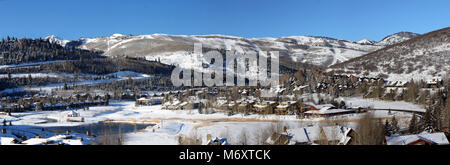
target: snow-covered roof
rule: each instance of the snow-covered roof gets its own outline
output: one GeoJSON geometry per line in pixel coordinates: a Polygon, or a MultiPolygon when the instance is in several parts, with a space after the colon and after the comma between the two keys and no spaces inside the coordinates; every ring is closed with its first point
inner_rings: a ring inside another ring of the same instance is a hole
{"type": "Polygon", "coordinates": [[[188,102],[183,102],[179,105],[182,106],[184,106],[188,104],[188,102]]]}
{"type": "Polygon", "coordinates": [[[216,101],[216,103],[218,106],[222,106],[227,103],[227,100],[219,99],[216,101]]]}
{"type": "Polygon", "coordinates": [[[418,140],[423,140],[432,142],[438,145],[448,145],[450,144],[447,138],[444,133],[440,132],[442,133],[425,133],[410,135],[393,135],[395,136],[386,137],[386,141],[388,145],[407,145],[418,140]]]}
{"type": "Polygon", "coordinates": [[[216,137],[212,139],[207,142],[207,144],[215,144],[215,142],[217,142],[221,145],[229,145],[228,140],[227,142],[227,138],[220,138],[216,137]]]}
{"type": "Polygon", "coordinates": [[[319,109],[322,109],[326,107],[332,108],[330,107],[336,107],[334,105],[330,104],[323,104],[319,105],[313,105],[319,109]]]}
{"type": "Polygon", "coordinates": [[[78,113],[74,111],[71,111],[66,114],[71,115],[73,116],[78,115],[78,113]]]}
{"type": "Polygon", "coordinates": [[[304,113],[309,114],[329,114],[340,113],[349,112],[353,112],[353,110],[343,109],[330,109],[330,107],[325,107],[319,110],[311,110],[304,113]]]}
{"type": "Polygon", "coordinates": [[[269,92],[277,93],[281,93],[287,88],[283,88],[279,85],[272,87],[269,89],[269,92]]]}
{"type": "Polygon", "coordinates": [[[144,97],[140,98],[139,97],[138,101],[143,101],[150,100],[144,97]]]}
{"type": "Polygon", "coordinates": [[[15,139],[16,138],[10,137],[0,137],[0,145],[11,145],[15,143],[13,143],[15,139]]]}
{"type": "Polygon", "coordinates": [[[311,102],[305,102],[303,103],[307,106],[315,106],[315,104],[311,102]]]}
{"type": "Polygon", "coordinates": [[[175,106],[180,104],[181,102],[179,100],[175,99],[171,102],[169,101],[164,103],[163,105],[166,106],[171,106],[169,105],[175,106]]]}
{"type": "Polygon", "coordinates": [[[290,107],[288,106],[291,105],[289,102],[281,102],[280,104],[276,106],[276,108],[283,109],[290,107]]]}
{"type": "Polygon", "coordinates": [[[38,138],[31,138],[23,142],[22,143],[22,144],[31,145],[42,145],[48,142],[49,141],[48,139],[38,138]]]}
{"type": "Polygon", "coordinates": [[[238,105],[242,107],[243,107],[248,105],[249,104],[245,101],[242,102],[238,105]]]}
{"type": "Polygon", "coordinates": [[[291,137],[290,141],[301,143],[312,142],[320,140],[325,138],[329,141],[338,141],[343,144],[345,144],[349,141],[350,137],[347,136],[351,129],[346,127],[340,126],[327,126],[325,127],[313,126],[311,127],[298,128],[292,129],[288,129],[287,132],[291,137]],[[322,129],[324,134],[321,133],[322,129]]]}
{"type": "Polygon", "coordinates": [[[396,85],[397,87],[401,87],[408,83],[409,82],[403,81],[397,81],[396,85]]]}
{"type": "Polygon", "coordinates": [[[292,90],[294,91],[298,91],[307,87],[309,86],[307,85],[303,85],[305,86],[297,86],[292,90]]]}
{"type": "Polygon", "coordinates": [[[80,145],[87,144],[88,142],[81,139],[73,139],[75,138],[74,136],[66,135],[58,135],[48,138],[31,138],[23,142],[22,143],[22,144],[31,145],[44,145],[49,143],[52,144],[61,144],[76,145],[80,145]]]}
{"type": "Polygon", "coordinates": [[[253,105],[255,108],[265,108],[269,105],[265,104],[258,103],[253,105]]]}
{"type": "Polygon", "coordinates": [[[288,103],[292,105],[292,104],[296,104],[298,102],[296,101],[287,101],[288,103]]]}
{"type": "Polygon", "coordinates": [[[209,101],[206,99],[195,99],[197,100],[193,100],[193,103],[197,104],[200,103],[205,103],[209,101]]]}
{"type": "Polygon", "coordinates": [[[434,78],[426,81],[428,85],[429,84],[436,84],[440,81],[442,81],[442,79],[440,78],[434,78]]]}
{"type": "Polygon", "coordinates": [[[289,107],[289,105],[279,105],[277,106],[275,107],[279,109],[284,109],[289,107]]]}

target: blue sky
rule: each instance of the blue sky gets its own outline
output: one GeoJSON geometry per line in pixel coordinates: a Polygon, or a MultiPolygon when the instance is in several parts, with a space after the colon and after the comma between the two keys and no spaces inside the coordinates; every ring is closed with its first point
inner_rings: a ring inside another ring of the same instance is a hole
{"type": "Polygon", "coordinates": [[[402,31],[409,31],[419,33],[424,33],[450,26],[450,1],[446,0],[291,0],[134,0],[72,0],[68,1],[56,0],[0,0],[0,37],[9,36],[35,38],[43,37],[53,34],[65,39],[76,39],[82,37],[94,37],[110,35],[114,33],[131,34],[150,34],[157,33],[193,35],[198,34],[221,34],[248,37],[274,37],[300,35],[325,36],[356,41],[364,38],[379,40],[390,34],[402,31]]]}

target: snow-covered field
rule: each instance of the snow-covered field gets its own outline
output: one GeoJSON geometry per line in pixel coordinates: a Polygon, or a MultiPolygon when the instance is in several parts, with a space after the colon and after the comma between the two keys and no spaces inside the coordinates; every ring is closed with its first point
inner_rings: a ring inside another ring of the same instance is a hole
{"type": "Polygon", "coordinates": [[[345,100],[347,106],[354,107],[359,107],[357,106],[364,107],[371,107],[374,109],[389,109],[404,110],[421,112],[425,112],[426,110],[423,106],[403,101],[386,101],[375,99],[364,99],[360,97],[352,97],[348,98],[339,98],[345,100]]]}

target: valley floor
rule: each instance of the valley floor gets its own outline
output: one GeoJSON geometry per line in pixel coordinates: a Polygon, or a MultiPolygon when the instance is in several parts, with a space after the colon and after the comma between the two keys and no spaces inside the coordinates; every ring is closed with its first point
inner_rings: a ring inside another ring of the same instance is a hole
{"type": "MultiPolygon", "coordinates": [[[[229,116],[222,112],[218,112],[211,114],[199,114],[197,110],[162,110],[161,105],[147,106],[135,106],[135,101],[112,101],[110,105],[106,106],[91,107],[89,110],[75,110],[84,120],[84,122],[70,122],[68,115],[69,111],[35,111],[20,113],[14,113],[10,116],[0,115],[0,121],[11,121],[12,126],[5,126],[10,133],[0,134],[0,137],[5,137],[12,136],[11,132],[26,134],[30,137],[39,136],[47,138],[58,134],[46,132],[45,128],[82,126],[104,122],[136,124],[147,124],[145,128],[132,131],[124,132],[122,144],[134,144],[155,145],[170,144],[168,145],[186,144],[186,139],[201,139],[195,143],[205,144],[208,133],[212,137],[216,137],[227,138],[229,144],[263,144],[267,137],[284,127],[293,128],[297,128],[315,125],[322,126],[331,125],[337,123],[342,126],[345,126],[356,129],[356,123],[363,114],[351,114],[343,115],[327,118],[309,118],[299,119],[293,115],[260,115],[254,114],[245,116],[241,114],[229,116]]],[[[417,105],[404,102],[389,102],[357,98],[342,98],[353,105],[366,106],[373,106],[377,108],[409,109],[420,111],[424,111],[424,109],[417,105]]],[[[398,119],[400,128],[407,128],[412,113],[404,112],[372,111],[374,117],[381,120],[390,119],[394,116],[398,119]]],[[[85,132],[72,132],[74,136],[84,137],[83,143],[71,143],[74,144],[89,144],[90,137],[83,134],[85,132]]]]}

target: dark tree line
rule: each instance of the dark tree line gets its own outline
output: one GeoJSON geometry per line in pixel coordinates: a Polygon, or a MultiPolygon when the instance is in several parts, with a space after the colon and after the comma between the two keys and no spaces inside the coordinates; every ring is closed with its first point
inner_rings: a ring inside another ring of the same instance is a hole
{"type": "Polygon", "coordinates": [[[16,67],[9,67],[0,69],[0,74],[33,73],[67,73],[90,74],[94,74],[101,75],[108,74],[120,71],[133,71],[139,73],[151,74],[166,75],[170,74],[174,67],[170,65],[166,65],[158,62],[152,61],[147,61],[142,59],[128,58],[99,58],[87,60],[81,60],[65,61],[42,64],[34,66],[16,67]]]}
{"type": "Polygon", "coordinates": [[[0,78],[0,90],[2,90],[10,88],[14,88],[23,86],[28,87],[42,86],[50,84],[64,83],[68,83],[87,80],[97,80],[108,79],[117,78],[117,76],[115,75],[95,76],[89,75],[88,76],[75,74],[73,77],[67,77],[63,76],[59,77],[52,77],[48,76],[38,77],[32,77],[30,73],[27,77],[12,77],[11,74],[8,74],[8,77],[2,78],[0,78]]]}
{"type": "Polygon", "coordinates": [[[54,63],[42,65],[41,69],[45,71],[50,71],[68,73],[74,73],[97,74],[101,75],[108,74],[120,71],[131,71],[139,73],[149,74],[170,75],[174,67],[172,66],[152,61],[141,60],[141,59],[128,58],[110,58],[87,60],[71,61],[67,61],[59,63],[54,63]]]}
{"type": "Polygon", "coordinates": [[[86,50],[78,49],[74,47],[63,47],[55,43],[51,43],[47,40],[39,39],[23,39],[9,38],[0,40],[0,64],[4,65],[25,63],[58,60],[72,60],[89,59],[100,58],[99,52],[95,52],[86,50]]]}

